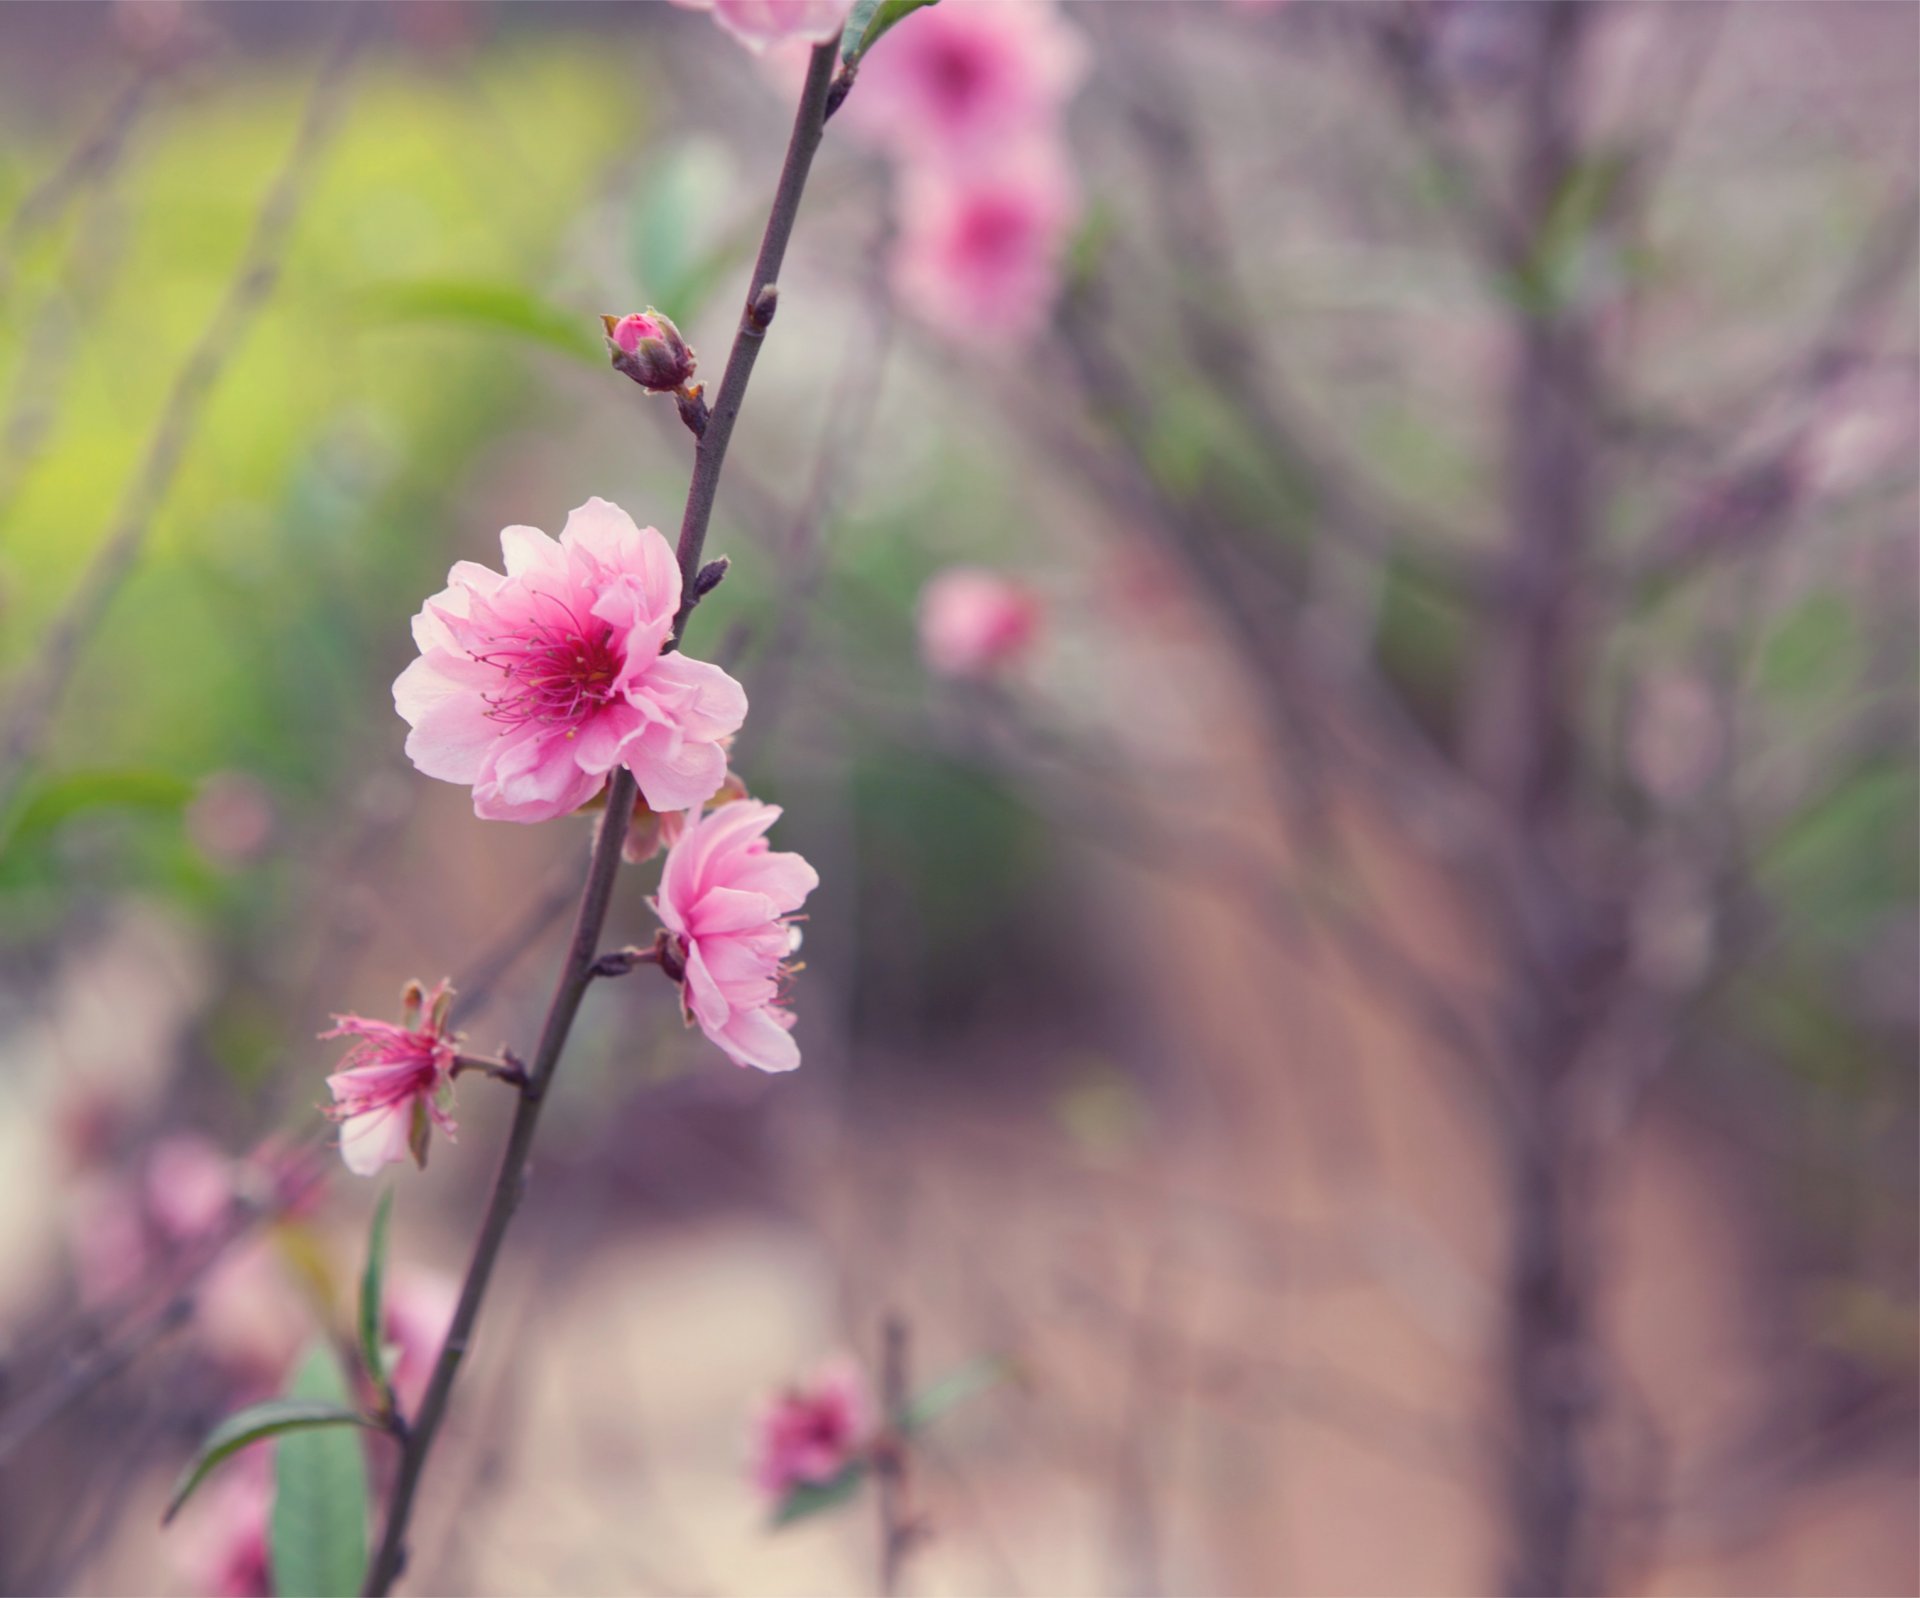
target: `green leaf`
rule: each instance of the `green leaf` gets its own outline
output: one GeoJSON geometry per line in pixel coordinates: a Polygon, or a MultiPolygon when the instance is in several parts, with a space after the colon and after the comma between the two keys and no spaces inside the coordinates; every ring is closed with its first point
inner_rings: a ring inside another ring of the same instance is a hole
{"type": "Polygon", "coordinates": [[[859,0],[850,14],[841,39],[842,61],[855,67],[864,56],[888,31],[913,12],[936,3],[938,0],[859,0]]]}
{"type": "Polygon", "coordinates": [[[865,1479],[867,1468],[864,1462],[856,1461],[845,1466],[839,1474],[823,1483],[799,1485],[790,1490],[777,1506],[773,1515],[772,1528],[778,1530],[831,1509],[850,1499],[865,1479]]]}
{"type": "Polygon", "coordinates": [[[457,279],[425,279],[377,284],[357,296],[355,304],[367,319],[395,323],[444,323],[504,334],[532,342],[591,364],[599,364],[605,356],[597,318],[549,302],[517,284],[457,279]]]}
{"type": "Polygon", "coordinates": [[[33,784],[16,805],[11,825],[0,818],[0,844],[10,840],[22,842],[54,830],[69,819],[90,811],[106,809],[135,810],[164,814],[180,812],[193,797],[195,786],[185,779],[166,772],[134,768],[108,768],[73,772],[33,784]]]}
{"type": "Polygon", "coordinates": [[[381,1338],[383,1318],[383,1288],[393,1190],[389,1187],[379,1199],[371,1222],[366,1260],[360,1286],[358,1331],[360,1350],[366,1370],[383,1395],[387,1392],[388,1378],[381,1338]]]}
{"type": "Polygon", "coordinates": [[[204,1440],[198,1453],[178,1478],[162,1519],[169,1522],[211,1471],[242,1448],[261,1441],[305,1429],[351,1425],[372,1426],[371,1419],[337,1401],[287,1397],[269,1400],[246,1407],[218,1423],[204,1440]]]}
{"type": "Polygon", "coordinates": [[[901,1428],[910,1435],[922,1430],[964,1402],[1010,1378],[1014,1373],[1014,1363],[1005,1356],[995,1355],[980,1358],[960,1367],[938,1379],[909,1400],[900,1419],[901,1428]]]}
{"type": "MultiPolygon", "coordinates": [[[[336,1430],[312,1430],[288,1435],[277,1448],[275,1495],[270,1526],[271,1563],[275,1591],[304,1598],[352,1598],[360,1589],[367,1558],[367,1480],[364,1453],[359,1437],[336,1430]]],[[[341,1404],[347,1393],[345,1377],[330,1347],[321,1343],[299,1364],[287,1397],[315,1404],[341,1404]]]]}

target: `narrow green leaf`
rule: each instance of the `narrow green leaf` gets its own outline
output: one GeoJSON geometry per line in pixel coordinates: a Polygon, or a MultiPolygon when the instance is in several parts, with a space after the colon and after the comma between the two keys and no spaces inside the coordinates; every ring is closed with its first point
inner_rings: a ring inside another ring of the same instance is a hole
{"type": "MultiPolygon", "coordinates": [[[[367,1559],[367,1478],[363,1447],[358,1436],[335,1430],[314,1430],[288,1435],[277,1448],[275,1495],[269,1530],[274,1591],[303,1598],[352,1598],[359,1590],[367,1559]]],[[[331,1348],[322,1342],[299,1364],[287,1397],[315,1404],[340,1404],[348,1393],[344,1375],[331,1348]]]]}
{"type": "Polygon", "coordinates": [[[239,1450],[254,1443],[304,1429],[350,1425],[371,1426],[372,1420],[339,1402],[289,1398],[276,1398],[246,1407],[218,1423],[203,1442],[198,1453],[178,1478],[162,1519],[169,1522],[212,1470],[239,1450]]]}
{"type": "Polygon", "coordinates": [[[390,1186],[379,1199],[371,1222],[366,1260],[360,1286],[358,1331],[361,1355],[367,1372],[382,1393],[386,1392],[388,1379],[382,1344],[384,1278],[393,1190],[390,1186]]]}
{"type": "Polygon", "coordinates": [[[994,1355],[975,1360],[944,1375],[908,1401],[900,1422],[903,1430],[910,1434],[922,1430],[964,1402],[1010,1378],[1014,1372],[1013,1362],[1004,1356],[994,1355]]]}
{"type": "Polygon", "coordinates": [[[357,306],[368,319],[397,323],[444,323],[504,334],[533,342],[591,364],[599,364],[604,354],[596,317],[553,304],[517,284],[455,279],[427,279],[376,284],[357,297],[357,306]]]}
{"type": "Polygon", "coordinates": [[[851,13],[840,43],[843,62],[855,66],[883,36],[902,20],[917,10],[935,4],[938,0],[860,0],[851,13]]]}
{"type": "Polygon", "coordinates": [[[851,1498],[865,1478],[868,1469],[863,1461],[855,1461],[824,1483],[799,1485],[790,1490],[775,1508],[771,1528],[779,1530],[833,1508],[851,1498]]]}

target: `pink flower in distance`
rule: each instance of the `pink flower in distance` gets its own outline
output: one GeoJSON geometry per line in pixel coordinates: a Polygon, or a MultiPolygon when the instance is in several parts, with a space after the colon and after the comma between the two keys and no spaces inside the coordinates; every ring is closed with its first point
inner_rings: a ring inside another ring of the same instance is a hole
{"type": "Polygon", "coordinates": [[[450,1094],[457,1042],[445,1025],[452,990],[443,982],[424,998],[424,1015],[409,1014],[407,1025],[396,1025],[355,1015],[335,1015],[336,1027],[319,1035],[324,1039],[352,1036],[356,1039],[341,1068],[326,1079],[334,1101],[328,1114],[342,1123],[340,1146],[343,1161],[356,1175],[374,1175],[384,1164],[404,1160],[409,1154],[424,1168],[429,1127],[437,1125],[451,1138],[457,1129],[442,1100],[450,1094]]]}
{"type": "Polygon", "coordinates": [[[838,39],[851,9],[852,0],[674,0],[687,9],[711,11],[720,25],[755,52],[796,39],[809,44],[838,39]]]}
{"type": "Polygon", "coordinates": [[[1065,105],[1086,74],[1089,55],[1081,33],[1065,21],[1050,0],[947,0],[913,14],[888,34],[861,64],[858,81],[843,113],[860,132],[919,163],[957,164],[1035,135],[1054,136],[1065,105]]]}
{"type": "Polygon", "coordinates": [[[463,560],[413,621],[420,653],[393,685],[396,708],[412,728],[405,751],[423,774],[472,786],[476,815],[530,823],[568,814],[598,792],[615,766],[628,766],[651,806],[663,810],[696,807],[717,790],[727,773],[723,740],[740,728],[747,708],[743,688],[717,666],[662,652],[682,593],[674,554],[656,529],[638,527],[622,509],[596,497],[571,513],[558,541],[531,527],[508,527],[501,535],[506,574],[463,560]]]}
{"type": "Polygon", "coordinates": [[[412,1415],[423,1397],[457,1307],[461,1283],[436,1271],[396,1271],[387,1284],[384,1301],[384,1338],[397,1351],[389,1371],[401,1412],[412,1415]]]}
{"type": "Polygon", "coordinates": [[[798,1486],[829,1482],[863,1453],[872,1423],[872,1408],[861,1373],[851,1361],[840,1361],[824,1368],[810,1385],[787,1389],[768,1402],[756,1420],[753,1471],[757,1486],[772,1498],[781,1499],[798,1486]]]}
{"type": "Polygon", "coordinates": [[[1050,144],[1020,146],[992,165],[962,169],[910,169],[900,203],[901,226],[891,264],[892,285],[902,304],[929,327],[953,342],[991,351],[1022,345],[1041,329],[1057,296],[1067,242],[1079,211],[1078,192],[1061,152],[1050,144]]]}
{"type": "Polygon", "coordinates": [[[177,1134],[158,1141],[149,1156],[146,1173],[146,1208],[169,1240],[177,1244],[193,1243],[212,1234],[229,1213],[236,1197],[236,1163],[209,1141],[194,1134],[177,1134]]]}
{"type": "Polygon", "coordinates": [[[212,1478],[195,1497],[168,1542],[171,1559],[182,1578],[208,1598],[266,1598],[274,1592],[271,1575],[268,1530],[274,1491],[267,1450],[255,1448],[243,1451],[212,1478]]]}
{"type": "Polygon", "coordinates": [[[920,597],[917,615],[922,656],[932,671],[953,678],[982,678],[1027,654],[1039,634],[1040,608],[1037,597],[1023,585],[996,572],[978,567],[953,567],[938,574],[927,583],[920,597]]]}
{"type": "Polygon", "coordinates": [[[798,946],[798,929],[790,919],[819,881],[816,871],[797,853],[772,851],[763,836],[782,812],[780,808],[746,798],[724,805],[685,827],[668,852],[654,906],[666,928],[675,935],[684,970],[682,994],[684,1012],[736,1063],[771,1072],[793,1070],[801,1061],[791,1033],[795,1017],[778,1003],[788,955],[798,946]]]}

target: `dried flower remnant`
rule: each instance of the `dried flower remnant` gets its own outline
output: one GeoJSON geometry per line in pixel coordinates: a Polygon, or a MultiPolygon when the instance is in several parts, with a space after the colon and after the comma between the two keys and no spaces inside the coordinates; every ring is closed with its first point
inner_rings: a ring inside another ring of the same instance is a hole
{"type": "Polygon", "coordinates": [[[942,676],[979,680],[1014,664],[1030,651],[1040,631],[1040,603],[1029,588],[999,573],[980,567],[953,567],[934,576],[922,591],[917,616],[922,656],[929,668],[942,676]]]}
{"type": "Polygon", "coordinates": [[[670,547],[656,528],[641,528],[617,506],[595,497],[571,513],[558,541],[531,527],[503,530],[504,574],[468,561],[454,565],[446,589],[428,601],[413,623],[420,654],[394,684],[395,707],[412,728],[405,751],[423,774],[473,787],[475,813],[484,818],[532,822],[564,816],[593,797],[617,765],[631,769],[648,804],[661,811],[699,806],[727,776],[724,741],[741,727],[747,708],[743,688],[718,666],[663,651],[681,598],[681,576],[670,547]]]}
{"type": "Polygon", "coordinates": [[[810,44],[830,41],[839,37],[852,7],[851,0],[673,0],[685,9],[709,11],[723,28],[756,53],[794,40],[810,44]]]}
{"type": "Polygon", "coordinates": [[[355,1174],[367,1176],[410,1155],[424,1169],[430,1130],[436,1125],[451,1138],[457,1129],[448,1111],[457,1038],[446,1027],[453,991],[444,981],[426,995],[413,983],[407,995],[405,1025],[396,1025],[355,1015],[335,1015],[336,1027],[320,1035],[324,1039],[355,1037],[342,1068],[326,1079],[334,1100],[329,1114],[342,1124],[340,1147],[343,1161],[355,1174]]]}
{"type": "Polygon", "coordinates": [[[868,1446],[873,1423],[873,1405],[860,1371],[851,1361],[840,1360],[822,1369],[810,1384],[788,1388],[767,1402],[755,1425],[753,1477],[760,1490],[777,1502],[798,1487],[829,1482],[860,1457],[868,1446]]]}
{"type": "Polygon", "coordinates": [[[764,835],[781,814],[779,807],[744,799],[727,804],[687,826],[670,848],[654,904],[683,966],[683,1011],[737,1064],[776,1073],[797,1067],[801,1057],[791,1033],[795,1016],[779,1004],[789,956],[798,947],[799,929],[791,920],[819,880],[816,872],[799,854],[770,850],[764,835]]]}

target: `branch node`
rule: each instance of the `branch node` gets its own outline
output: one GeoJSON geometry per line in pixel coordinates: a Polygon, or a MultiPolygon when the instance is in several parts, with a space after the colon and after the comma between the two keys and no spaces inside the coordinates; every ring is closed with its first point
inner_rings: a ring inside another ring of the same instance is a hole
{"type": "Polygon", "coordinates": [[[755,333],[764,333],[770,325],[778,308],[778,285],[770,282],[762,285],[749,302],[747,310],[747,324],[755,333]]]}

